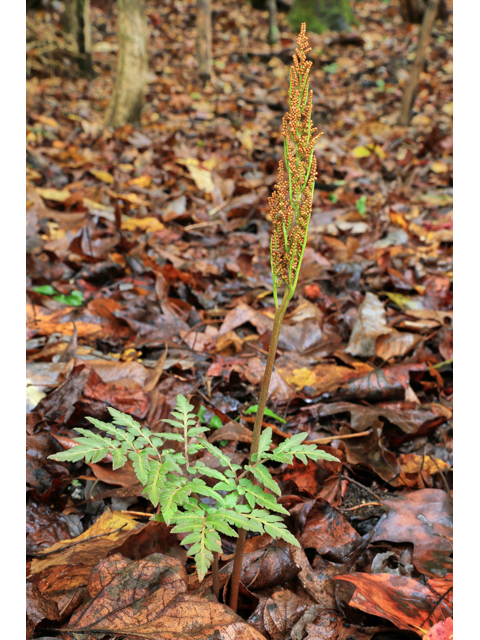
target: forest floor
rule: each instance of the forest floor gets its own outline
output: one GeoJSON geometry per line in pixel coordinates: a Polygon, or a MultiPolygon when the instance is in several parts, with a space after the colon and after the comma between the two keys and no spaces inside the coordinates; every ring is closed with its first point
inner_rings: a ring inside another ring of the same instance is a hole
{"type": "MultiPolygon", "coordinates": [[[[290,516],[285,522],[301,543],[300,550],[264,535],[248,538],[238,616],[213,597],[211,574],[199,584],[190,558],[166,525],[148,520],[153,511],[130,465],[114,471],[110,464],[55,463],[46,457],[71,445],[75,427],[89,427],[86,416],[107,420],[107,406],[124,411],[157,433],[179,394],[199,396],[210,438],[240,465],[248,456],[252,416],[244,412],[257,401],[274,314],[269,256],[270,221],[268,202],[283,152],[280,121],[287,108],[289,68],[296,37],[280,12],[281,43],[267,46],[267,14],[232,0],[215,3],[213,34],[214,78],[205,88],[196,76],[195,3],[191,0],[148,2],[150,76],[142,126],[105,130],[103,120],[113,85],[117,52],[116,15],[113,3],[92,4],[94,79],[79,78],[61,46],[60,15],[42,10],[27,14],[27,518],[28,632],[35,638],[56,638],[82,610],[82,628],[102,629],[115,637],[295,640],[446,637],[452,613],[452,110],[452,19],[436,21],[409,128],[396,126],[401,99],[418,39],[419,25],[404,25],[396,5],[376,0],[352,3],[358,23],[349,34],[310,34],[314,123],[323,133],[316,147],[318,174],[308,241],[298,287],[283,324],[268,406],[281,420],[266,416],[277,444],[300,431],[342,461],[278,466],[274,473],[290,516]],[[100,562],[113,584],[122,570],[122,616],[96,567],[100,562]]],[[[223,537],[222,584],[226,590],[235,540],[223,537]]]]}

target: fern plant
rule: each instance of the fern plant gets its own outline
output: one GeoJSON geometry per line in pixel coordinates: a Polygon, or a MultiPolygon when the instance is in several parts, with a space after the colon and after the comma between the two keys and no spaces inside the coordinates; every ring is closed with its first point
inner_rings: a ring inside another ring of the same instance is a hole
{"type": "Polygon", "coordinates": [[[50,456],[54,460],[97,462],[111,454],[114,469],[123,466],[129,458],[147,496],[155,506],[160,505],[161,515],[165,522],[173,525],[173,532],[189,534],[181,541],[195,559],[198,575],[201,581],[213,562],[214,591],[218,595],[218,555],[221,551],[221,534],[237,537],[237,541],[231,579],[230,606],[236,612],[243,557],[247,532],[266,533],[298,546],[296,539],[288,530],[282,518],[287,512],[277,501],[280,491],[267,466],[270,461],[291,464],[295,457],[306,464],[309,460],[338,460],[311,444],[303,444],[307,434],[296,434],[271,451],[272,433],[270,428],[261,430],[282,322],[297,285],[308,233],[316,175],[315,144],[319,136],[311,123],[312,93],[309,88],[309,74],[312,63],[305,57],[310,49],[306,32],[306,24],[302,24],[290,74],[289,110],[283,118],[282,132],[284,136],[284,165],[280,161],[278,182],[269,201],[272,217],[271,262],[275,316],[252,436],[249,464],[243,468],[232,463],[229,457],[203,437],[207,427],[198,426],[193,408],[183,396],[178,396],[172,419],[164,420],[178,431],[174,433],[154,434],[127,415],[112,409],[113,425],[89,418],[94,426],[107,433],[106,437],[81,428],[76,430],[83,435],[76,439],[77,445],[67,451],[50,456]],[[216,457],[222,471],[208,467],[201,459],[202,449],[216,457]],[[182,451],[178,452],[165,446],[169,440],[181,442],[182,451]],[[209,477],[219,481],[211,488],[202,478],[209,477]],[[283,298],[279,303],[280,287],[284,287],[283,298]]]}
{"type": "MultiPolygon", "coordinates": [[[[306,56],[310,49],[304,22],[297,40],[297,47],[293,56],[293,65],[290,70],[289,109],[282,120],[282,133],[284,137],[284,158],[279,163],[278,181],[269,200],[272,222],[271,251],[271,265],[274,301],[276,310],[254,427],[250,454],[252,459],[258,453],[263,420],[282,323],[290,301],[295,293],[307,240],[317,169],[314,148],[321,133],[317,133],[311,119],[313,94],[309,87],[309,76],[312,63],[306,56]],[[279,299],[279,287],[284,287],[283,297],[280,304],[279,299]]],[[[232,584],[229,605],[236,612],[245,543],[247,531],[241,528],[238,536],[232,573],[232,584]]]]}
{"type": "Polygon", "coordinates": [[[160,504],[161,514],[152,517],[173,525],[172,533],[188,533],[181,542],[188,547],[188,554],[194,557],[198,577],[202,581],[214,560],[214,554],[222,552],[220,533],[237,538],[236,527],[260,534],[266,532],[276,539],[280,538],[298,547],[298,542],[288,530],[281,516],[289,513],[276,499],[282,492],[265,464],[271,461],[290,464],[295,456],[306,464],[309,459],[337,460],[314,445],[304,444],[306,433],[294,435],[271,451],[272,429],[266,428],[261,435],[258,451],[244,468],[232,462],[229,457],[202,436],[209,428],[197,426],[197,417],[193,412],[193,407],[183,395],[178,395],[172,418],[162,420],[175,428],[176,432],[155,434],[128,415],[111,408],[112,424],[91,417],[87,418],[103,435],[81,428],[74,429],[82,435],[74,439],[76,445],[66,451],[51,455],[50,459],[73,462],[83,460],[88,463],[100,462],[109,454],[113,460],[113,469],[121,468],[130,458],[136,475],[143,486],[145,495],[156,508],[160,504]],[[221,471],[207,466],[198,455],[205,450],[218,460],[221,471]],[[168,447],[169,440],[181,443],[181,453],[168,447]],[[203,477],[218,480],[213,487],[208,486],[203,477]],[[202,497],[210,498],[207,503],[202,497]]]}

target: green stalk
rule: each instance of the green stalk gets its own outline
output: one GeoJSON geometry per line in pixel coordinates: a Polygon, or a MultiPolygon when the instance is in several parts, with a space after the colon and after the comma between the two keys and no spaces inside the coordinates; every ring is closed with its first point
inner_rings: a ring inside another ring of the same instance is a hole
{"type": "MultiPolygon", "coordinates": [[[[253,434],[250,452],[250,459],[258,450],[264,413],[267,400],[271,377],[273,370],[276,352],[283,319],[289,302],[295,291],[287,288],[284,295],[281,306],[276,311],[268,355],[261,388],[257,412],[253,430],[253,434]]],[[[229,605],[236,613],[237,609],[239,588],[246,537],[246,531],[239,528],[231,579],[231,587],[229,605]]]]}

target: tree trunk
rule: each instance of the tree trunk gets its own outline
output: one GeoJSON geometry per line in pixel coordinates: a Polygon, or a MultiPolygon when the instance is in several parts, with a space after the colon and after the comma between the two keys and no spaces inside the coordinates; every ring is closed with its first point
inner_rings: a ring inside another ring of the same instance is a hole
{"type": "Polygon", "coordinates": [[[63,27],[66,39],[78,55],[78,64],[80,69],[85,75],[90,76],[94,75],[91,53],[91,32],[90,9],[90,0],[66,0],[65,7],[65,13],[63,19],[63,27]]]}
{"type": "MultiPolygon", "coordinates": [[[[414,23],[421,24],[427,7],[428,0],[400,0],[400,13],[405,22],[410,23],[414,23]]],[[[445,0],[440,0],[437,17],[442,20],[446,20],[449,14],[445,0]]]]}
{"type": "Polygon", "coordinates": [[[424,16],[420,32],[419,40],[415,58],[402,99],[400,114],[398,121],[399,126],[408,126],[410,119],[411,110],[413,105],[421,71],[424,66],[426,51],[429,42],[432,29],[437,13],[440,0],[429,0],[424,16]]]}
{"type": "Polygon", "coordinates": [[[333,31],[348,31],[350,26],[354,21],[353,13],[348,0],[293,0],[292,7],[288,15],[288,19],[290,24],[295,31],[299,30],[303,22],[306,22],[308,30],[318,33],[321,33],[328,30],[333,31]]]}
{"type": "Polygon", "coordinates": [[[277,7],[276,0],[267,0],[268,11],[269,19],[269,23],[268,40],[269,44],[277,44],[279,40],[279,31],[277,21],[277,7]]]}
{"type": "Polygon", "coordinates": [[[200,78],[205,82],[211,78],[212,64],[212,37],[211,0],[197,0],[197,27],[198,35],[197,39],[198,55],[198,70],[200,78]]]}
{"type": "Polygon", "coordinates": [[[145,6],[145,0],[118,0],[118,11],[119,53],[115,83],[113,92],[107,112],[106,124],[115,127],[123,126],[128,123],[139,123],[144,102],[144,97],[148,70],[147,47],[147,28],[145,6]]]}

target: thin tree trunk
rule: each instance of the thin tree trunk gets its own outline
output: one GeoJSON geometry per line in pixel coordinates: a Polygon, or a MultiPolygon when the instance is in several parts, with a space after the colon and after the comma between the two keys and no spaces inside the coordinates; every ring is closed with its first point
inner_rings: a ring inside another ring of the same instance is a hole
{"type": "Polygon", "coordinates": [[[91,28],[91,19],[90,4],[90,0],[84,0],[83,16],[84,18],[84,46],[86,55],[91,58],[92,45],[91,28]]]}
{"type": "Polygon", "coordinates": [[[62,21],[65,38],[77,52],[79,50],[78,43],[78,39],[79,23],[77,9],[77,0],[65,0],[65,12],[62,21]]]}
{"type": "MultiPolygon", "coordinates": [[[[421,24],[425,13],[428,1],[429,0],[400,0],[400,13],[405,22],[410,23],[414,23],[421,24]]],[[[445,0],[440,0],[437,13],[437,17],[443,21],[447,19],[449,14],[445,0]]]]}
{"type": "Polygon", "coordinates": [[[269,19],[269,23],[268,40],[269,44],[277,44],[279,40],[279,31],[277,21],[277,7],[276,0],[267,0],[267,4],[269,19]]]}
{"type": "Polygon", "coordinates": [[[85,75],[90,76],[94,75],[93,66],[91,56],[91,32],[90,9],[90,0],[67,0],[65,4],[65,12],[63,20],[63,26],[66,39],[78,54],[78,65],[80,69],[85,75]]]}
{"type": "Polygon", "coordinates": [[[145,0],[118,0],[118,23],[120,50],[118,59],[117,72],[113,93],[107,112],[106,124],[115,127],[123,126],[127,123],[136,123],[140,122],[148,71],[147,46],[147,30],[145,6],[145,0]]]}
{"type": "Polygon", "coordinates": [[[198,52],[198,64],[199,76],[204,82],[211,78],[212,64],[212,39],[211,0],[197,0],[197,22],[198,38],[197,42],[198,52]]]}
{"type": "Polygon", "coordinates": [[[416,54],[403,96],[398,124],[401,126],[408,126],[421,71],[423,69],[427,46],[429,42],[432,29],[437,13],[439,2],[441,0],[429,0],[424,16],[420,32],[419,40],[416,54]]]}

